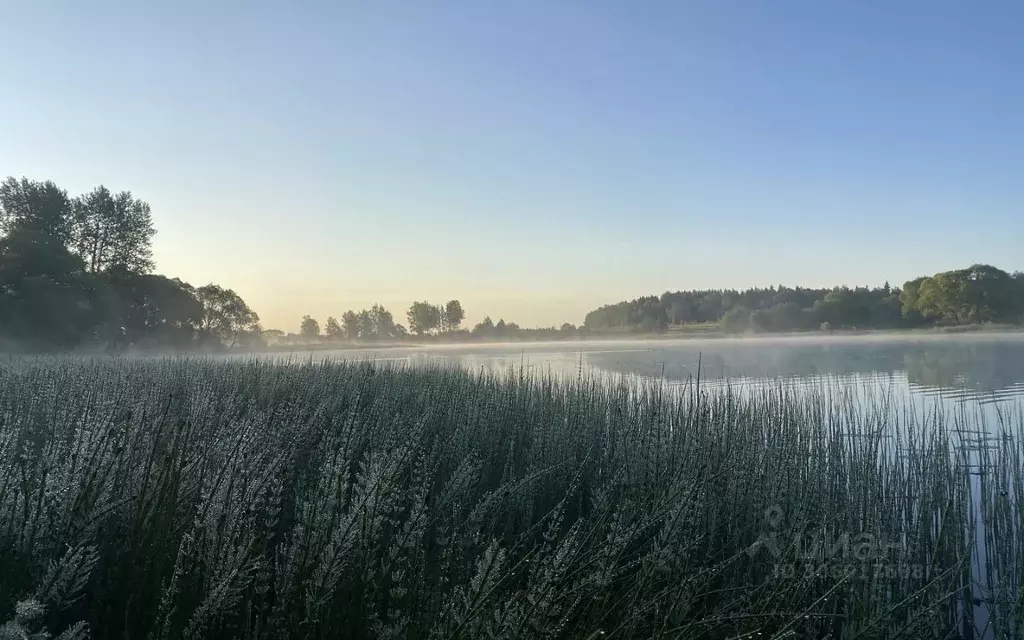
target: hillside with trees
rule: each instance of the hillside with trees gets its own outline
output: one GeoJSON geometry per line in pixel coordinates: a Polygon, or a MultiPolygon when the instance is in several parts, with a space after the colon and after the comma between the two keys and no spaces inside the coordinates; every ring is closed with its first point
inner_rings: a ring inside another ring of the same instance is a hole
{"type": "Polygon", "coordinates": [[[1009,273],[988,265],[977,264],[964,269],[943,272],[909,281],[900,288],[892,286],[819,289],[783,286],[742,290],[704,290],[667,292],[660,296],[648,296],[601,307],[587,314],[583,327],[593,332],[661,332],[690,325],[710,325],[729,333],[761,333],[818,330],[894,329],[983,324],[1021,324],[1024,320],[1024,272],[1009,273]]]}

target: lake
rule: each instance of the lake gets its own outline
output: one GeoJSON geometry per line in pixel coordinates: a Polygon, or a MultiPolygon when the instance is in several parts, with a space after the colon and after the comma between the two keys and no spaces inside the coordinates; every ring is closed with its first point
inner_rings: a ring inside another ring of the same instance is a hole
{"type": "Polygon", "coordinates": [[[935,397],[959,403],[1000,404],[1024,397],[1024,334],[976,334],[960,336],[917,335],[909,336],[794,337],[687,340],[524,343],[346,350],[330,352],[330,357],[348,359],[372,359],[420,364],[454,363],[473,369],[502,369],[522,366],[530,370],[572,375],[582,369],[590,373],[658,379],[677,384],[688,382],[700,372],[702,384],[716,385],[726,383],[739,387],[768,383],[801,386],[822,382],[875,386],[913,398],[935,397]]]}

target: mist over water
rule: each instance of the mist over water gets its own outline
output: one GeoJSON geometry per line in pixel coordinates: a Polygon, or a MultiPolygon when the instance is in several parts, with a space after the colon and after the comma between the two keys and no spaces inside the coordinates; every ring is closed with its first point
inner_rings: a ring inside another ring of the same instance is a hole
{"type": "Polygon", "coordinates": [[[687,383],[700,375],[701,384],[743,386],[780,383],[798,387],[827,382],[831,385],[874,386],[918,399],[934,397],[955,402],[990,404],[1024,398],[1024,333],[958,336],[868,336],[810,338],[806,337],[656,341],[607,341],[556,343],[459,345],[431,348],[349,350],[329,353],[328,358],[401,361],[413,364],[453,363],[472,369],[503,369],[522,366],[531,371],[570,374],[583,370],[590,373],[659,379],[671,384],[687,383]]]}

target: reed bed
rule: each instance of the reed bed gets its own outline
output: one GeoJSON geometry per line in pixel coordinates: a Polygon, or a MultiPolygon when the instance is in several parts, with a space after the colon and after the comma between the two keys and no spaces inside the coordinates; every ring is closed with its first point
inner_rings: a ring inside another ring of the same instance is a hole
{"type": "Polygon", "coordinates": [[[0,638],[467,638],[1009,638],[1021,635],[1024,525],[1017,500],[1022,494],[1021,412],[1009,410],[991,425],[975,416],[905,406],[891,396],[838,388],[797,391],[780,383],[746,391],[587,376],[409,367],[396,364],[170,359],[15,359],[0,364],[0,638]]]}

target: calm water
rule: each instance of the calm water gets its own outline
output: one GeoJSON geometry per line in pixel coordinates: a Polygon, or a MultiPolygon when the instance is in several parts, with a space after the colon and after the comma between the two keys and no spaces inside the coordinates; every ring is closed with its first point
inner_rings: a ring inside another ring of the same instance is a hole
{"type": "Polygon", "coordinates": [[[754,385],[766,382],[808,385],[824,379],[861,385],[875,385],[916,398],[937,397],[959,403],[998,404],[1024,398],[1024,334],[896,337],[882,336],[808,338],[785,338],[549,343],[451,346],[333,352],[332,357],[400,361],[415,363],[457,363],[470,368],[501,369],[519,365],[535,370],[570,373],[583,369],[597,373],[662,378],[671,383],[682,383],[697,375],[699,366],[701,380],[710,384],[754,385]]]}

